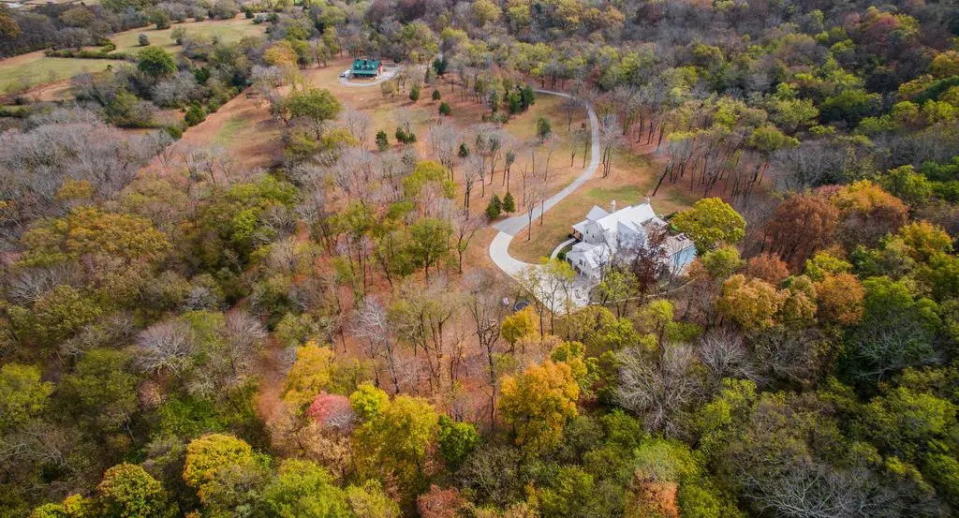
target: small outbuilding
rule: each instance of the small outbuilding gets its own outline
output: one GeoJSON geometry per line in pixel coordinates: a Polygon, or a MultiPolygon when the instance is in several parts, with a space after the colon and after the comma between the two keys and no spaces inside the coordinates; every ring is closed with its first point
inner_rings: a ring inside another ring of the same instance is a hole
{"type": "Polygon", "coordinates": [[[361,78],[377,78],[383,71],[383,66],[380,60],[364,58],[360,58],[354,60],[351,70],[352,77],[361,78]]]}

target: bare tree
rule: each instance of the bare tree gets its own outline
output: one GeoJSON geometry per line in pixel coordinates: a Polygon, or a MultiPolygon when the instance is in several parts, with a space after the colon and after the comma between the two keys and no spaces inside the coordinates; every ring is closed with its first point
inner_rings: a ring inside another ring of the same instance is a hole
{"type": "Polygon", "coordinates": [[[435,278],[426,286],[407,284],[401,290],[401,296],[394,301],[389,310],[390,322],[394,325],[399,339],[410,346],[414,354],[422,351],[422,359],[427,368],[430,386],[434,393],[441,391],[454,374],[449,370],[450,364],[445,362],[457,359],[449,354],[458,341],[452,334],[451,320],[458,310],[461,303],[461,294],[453,290],[445,279],[435,278]]]}
{"type": "Polygon", "coordinates": [[[591,133],[584,123],[582,126],[572,131],[572,141],[570,159],[570,167],[573,166],[575,157],[578,149],[581,147],[583,148],[582,155],[582,167],[585,167],[590,145],[591,133]]]}
{"type": "Polygon", "coordinates": [[[65,179],[88,181],[98,196],[107,197],[117,192],[129,183],[143,164],[171,142],[169,136],[162,132],[140,136],[134,136],[99,122],[94,114],[85,110],[57,109],[42,116],[29,119],[25,125],[26,131],[7,131],[0,134],[0,199],[16,201],[5,214],[2,232],[8,237],[15,237],[24,223],[36,217],[49,214],[62,204],[56,198],[56,193],[65,179]]]}
{"type": "MultiPolygon", "coordinates": [[[[399,375],[396,346],[392,326],[389,321],[386,310],[380,302],[374,297],[365,297],[354,314],[353,323],[353,328],[355,335],[366,343],[366,354],[370,359],[383,362],[390,377],[394,393],[400,393],[399,375]]],[[[376,382],[379,386],[379,369],[376,373],[376,382]]]]}
{"type": "Polygon", "coordinates": [[[467,211],[454,211],[454,214],[449,218],[452,224],[454,232],[453,233],[458,262],[458,273],[463,274],[463,256],[467,249],[470,242],[478,230],[484,226],[484,222],[481,216],[471,216],[467,211]]]}
{"type": "Polygon", "coordinates": [[[483,182],[486,167],[485,162],[481,156],[477,154],[471,154],[466,160],[465,166],[462,170],[464,194],[464,205],[465,211],[469,212],[471,194],[477,181],[483,182]]]}
{"type": "Polygon", "coordinates": [[[639,347],[626,348],[617,354],[620,364],[619,374],[620,384],[616,392],[616,399],[625,408],[641,416],[647,428],[673,437],[680,433],[679,413],[704,399],[704,390],[694,373],[697,361],[694,351],[691,347],[681,344],[667,344],[657,353],[658,357],[652,358],[639,347]]]}
{"type": "Polygon", "coordinates": [[[141,332],[136,339],[137,353],[134,361],[145,371],[154,372],[168,371],[174,374],[178,374],[184,371],[191,363],[191,356],[194,352],[196,347],[194,335],[190,327],[180,320],[172,319],[155,324],[141,332]]]}
{"type": "Polygon", "coordinates": [[[239,385],[252,371],[253,364],[268,333],[261,322],[244,310],[235,309],[226,313],[224,321],[224,333],[225,347],[217,359],[228,366],[232,382],[239,385]]]}
{"type": "Polygon", "coordinates": [[[542,144],[546,150],[546,158],[543,171],[543,181],[548,183],[549,179],[550,164],[553,156],[557,149],[559,149],[561,144],[559,140],[552,132],[550,135],[545,138],[542,144]]]}
{"type": "Polygon", "coordinates": [[[835,348],[830,346],[830,340],[818,329],[789,329],[776,327],[759,332],[750,338],[750,345],[758,365],[762,366],[765,375],[779,381],[804,387],[810,387],[818,381],[831,363],[835,348]]]}
{"type": "Polygon", "coordinates": [[[574,97],[568,97],[563,99],[561,106],[567,119],[567,130],[570,130],[575,113],[582,108],[582,102],[574,97]]]}
{"type": "Polygon", "coordinates": [[[451,180],[453,176],[453,170],[457,157],[457,153],[460,142],[460,131],[451,124],[446,122],[431,126],[429,132],[429,139],[433,152],[437,157],[442,165],[448,169],[451,180]]]}
{"type": "Polygon", "coordinates": [[[532,227],[532,223],[537,205],[540,205],[540,222],[542,225],[543,217],[543,206],[546,196],[546,187],[544,179],[536,175],[533,175],[526,180],[526,195],[524,196],[523,205],[528,217],[528,231],[527,240],[531,240],[532,227]]]}
{"type": "Polygon", "coordinates": [[[750,354],[743,341],[742,337],[729,330],[723,329],[718,329],[709,332],[701,339],[697,352],[701,362],[710,369],[715,388],[719,387],[723,378],[743,378],[758,381],[759,377],[751,360],[750,354]]]}
{"type": "Polygon", "coordinates": [[[398,127],[402,128],[405,132],[412,132],[412,128],[413,124],[416,119],[415,113],[411,110],[407,108],[400,108],[393,111],[394,119],[398,127]]]}
{"type": "Polygon", "coordinates": [[[505,164],[504,165],[503,184],[506,188],[507,193],[511,192],[510,176],[512,167],[517,157],[514,149],[512,146],[507,148],[504,157],[505,164]]]}
{"type": "Polygon", "coordinates": [[[481,349],[485,356],[489,386],[489,415],[490,425],[493,426],[495,413],[497,372],[495,355],[500,336],[500,323],[506,314],[508,307],[503,301],[506,294],[502,291],[501,284],[497,278],[487,270],[477,270],[467,278],[467,290],[466,307],[474,326],[476,337],[481,349]]]}
{"type": "Polygon", "coordinates": [[[613,114],[608,114],[601,119],[600,125],[601,162],[603,167],[603,178],[607,177],[610,173],[613,152],[615,148],[621,145],[622,141],[622,131],[617,117],[613,114]]]}
{"type": "MultiPolygon", "coordinates": [[[[758,509],[779,516],[801,518],[899,517],[908,508],[913,512],[919,512],[918,508],[907,505],[897,492],[884,486],[875,473],[864,467],[854,467],[850,469],[839,469],[808,458],[803,458],[798,461],[783,459],[783,465],[760,476],[744,472],[747,490],[758,509]]],[[[927,501],[924,506],[934,506],[933,502],[927,501]]]]}
{"type": "Polygon", "coordinates": [[[353,137],[357,139],[362,146],[366,146],[368,142],[369,133],[371,122],[371,117],[364,112],[349,108],[342,113],[340,118],[343,124],[353,137]]]}

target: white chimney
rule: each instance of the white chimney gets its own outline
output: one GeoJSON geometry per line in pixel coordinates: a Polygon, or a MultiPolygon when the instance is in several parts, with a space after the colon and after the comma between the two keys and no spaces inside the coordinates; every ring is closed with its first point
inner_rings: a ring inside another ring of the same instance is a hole
{"type": "Polygon", "coordinates": [[[612,200],[611,203],[611,213],[615,213],[617,209],[616,208],[616,200],[612,200]]]}

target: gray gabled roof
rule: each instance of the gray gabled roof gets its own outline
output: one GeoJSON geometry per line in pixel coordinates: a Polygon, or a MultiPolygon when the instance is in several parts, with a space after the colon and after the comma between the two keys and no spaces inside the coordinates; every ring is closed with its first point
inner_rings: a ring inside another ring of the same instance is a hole
{"type": "Polygon", "coordinates": [[[595,221],[609,215],[609,213],[601,207],[594,205],[587,214],[586,219],[589,220],[595,221]]]}

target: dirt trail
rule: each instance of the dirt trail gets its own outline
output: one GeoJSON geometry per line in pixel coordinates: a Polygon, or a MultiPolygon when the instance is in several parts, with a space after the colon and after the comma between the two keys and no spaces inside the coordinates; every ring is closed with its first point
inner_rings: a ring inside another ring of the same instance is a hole
{"type": "MultiPolygon", "coordinates": [[[[258,362],[257,371],[260,377],[260,384],[258,393],[256,397],[256,407],[261,420],[268,425],[277,415],[277,411],[283,408],[282,394],[286,373],[286,347],[270,334],[258,362]]],[[[295,238],[298,243],[305,243],[309,241],[309,227],[304,224],[299,224],[296,229],[295,238]]]]}
{"type": "Polygon", "coordinates": [[[268,425],[277,417],[277,412],[283,407],[282,394],[285,376],[285,363],[283,359],[285,348],[272,334],[268,338],[258,363],[257,372],[260,378],[260,383],[256,399],[256,409],[261,420],[268,425]]]}
{"type": "MultiPolygon", "coordinates": [[[[186,130],[181,138],[156,157],[143,170],[165,175],[182,170],[185,157],[195,150],[212,148],[220,151],[219,159],[227,163],[230,170],[245,171],[269,167],[278,162],[281,157],[280,127],[264,107],[260,98],[247,89],[226,103],[217,111],[208,115],[204,121],[186,130]],[[267,135],[274,138],[262,138],[263,133],[267,135]]],[[[229,175],[228,171],[219,173],[229,175]]]]}

